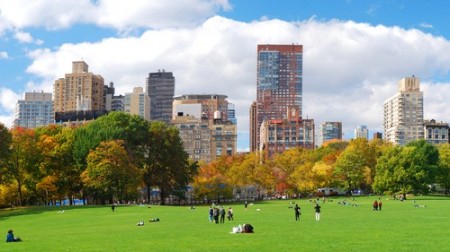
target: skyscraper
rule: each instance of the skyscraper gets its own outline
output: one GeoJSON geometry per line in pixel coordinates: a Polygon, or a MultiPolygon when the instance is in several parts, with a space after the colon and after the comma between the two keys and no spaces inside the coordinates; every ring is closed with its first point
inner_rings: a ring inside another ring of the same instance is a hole
{"type": "Polygon", "coordinates": [[[261,125],[264,120],[281,119],[286,119],[286,115],[289,107],[295,107],[299,109],[299,117],[302,118],[302,65],[303,45],[257,45],[257,90],[256,113],[256,123],[250,125],[257,128],[250,129],[250,133],[251,138],[256,137],[256,139],[250,139],[251,147],[251,151],[255,151],[260,144],[260,129],[261,125]]]}
{"type": "Polygon", "coordinates": [[[369,131],[366,125],[358,125],[356,129],[354,131],[354,138],[364,138],[368,140],[369,138],[369,131]]]}
{"type": "Polygon", "coordinates": [[[150,98],[150,120],[162,121],[169,124],[172,118],[172,106],[175,89],[175,79],[172,72],[165,72],[165,70],[160,70],[154,73],[150,73],[146,81],[146,90],[147,94],[150,98]]]}
{"type": "Polygon", "coordinates": [[[42,92],[25,92],[25,100],[19,100],[16,106],[16,110],[14,123],[14,127],[36,128],[36,127],[49,125],[54,123],[53,105],[51,93],[46,93],[42,92]]]}
{"type": "Polygon", "coordinates": [[[420,89],[420,79],[413,76],[404,78],[399,81],[399,93],[398,93],[387,100],[384,104],[384,132],[385,140],[389,141],[395,144],[404,145],[411,141],[424,138],[423,111],[423,93],[420,89]]]}

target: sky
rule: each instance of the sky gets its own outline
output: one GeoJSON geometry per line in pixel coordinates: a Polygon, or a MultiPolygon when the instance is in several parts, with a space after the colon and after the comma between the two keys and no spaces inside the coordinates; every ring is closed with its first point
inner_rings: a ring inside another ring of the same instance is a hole
{"type": "Polygon", "coordinates": [[[253,0],[130,0],[126,1],[106,0],[0,0],[0,122],[11,128],[17,101],[24,98],[24,92],[52,92],[54,81],[70,72],[72,61],[84,60],[89,66],[89,71],[103,76],[105,83],[114,82],[117,94],[131,92],[134,87],[144,87],[147,74],[163,69],[173,73],[176,79],[175,95],[190,94],[224,94],[235,106],[238,125],[238,151],[249,150],[249,107],[256,98],[256,49],[258,44],[303,44],[303,118],[314,119],[316,126],[327,121],[342,121],[345,140],[353,138],[353,131],[359,125],[367,125],[371,133],[383,131],[383,102],[398,92],[398,80],[413,75],[421,79],[421,89],[424,93],[424,118],[450,122],[450,101],[447,97],[450,91],[450,2],[438,0],[253,0]]]}

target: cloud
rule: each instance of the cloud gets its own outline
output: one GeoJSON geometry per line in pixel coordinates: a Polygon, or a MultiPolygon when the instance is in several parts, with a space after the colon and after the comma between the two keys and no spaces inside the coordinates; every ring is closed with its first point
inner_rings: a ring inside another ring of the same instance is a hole
{"type": "Polygon", "coordinates": [[[62,29],[67,28],[75,24],[93,24],[104,27],[110,27],[120,31],[125,31],[140,28],[147,28],[158,29],[170,27],[181,27],[194,26],[202,22],[222,10],[229,10],[232,8],[228,0],[171,0],[169,5],[163,1],[155,0],[137,0],[121,1],[99,0],[95,1],[89,0],[72,0],[66,1],[44,0],[37,1],[19,0],[0,0],[1,11],[0,23],[5,23],[7,26],[21,29],[31,27],[44,27],[48,29],[62,29]]]}
{"type": "Polygon", "coordinates": [[[14,34],[14,38],[18,40],[19,42],[24,43],[33,43],[38,45],[42,45],[43,43],[43,41],[38,39],[34,39],[30,33],[21,31],[16,31],[14,34]]]}
{"type": "Polygon", "coordinates": [[[434,27],[432,26],[434,25],[426,23],[422,23],[421,22],[420,27],[427,29],[430,29],[434,27]]]}
{"type": "Polygon", "coordinates": [[[16,93],[10,89],[4,88],[0,88],[0,122],[4,124],[5,126],[10,127],[12,126],[14,118],[15,107],[19,99],[23,99],[21,95],[16,93]]]}
{"type": "Polygon", "coordinates": [[[26,71],[43,79],[41,84],[35,83],[29,85],[51,92],[54,80],[71,71],[71,61],[84,59],[89,65],[89,70],[104,77],[106,83],[114,81],[117,95],[129,92],[136,86],[145,86],[145,80],[149,73],[162,69],[173,72],[176,78],[176,94],[211,93],[226,94],[230,102],[235,103],[240,135],[248,135],[248,110],[256,95],[256,44],[283,44],[298,43],[304,46],[303,116],[315,119],[316,125],[328,121],[342,121],[346,137],[353,137],[353,130],[357,125],[364,124],[371,130],[382,131],[383,102],[396,93],[398,80],[406,76],[416,75],[422,79],[425,96],[425,118],[431,116],[437,120],[450,121],[445,98],[436,98],[437,94],[450,93],[450,83],[433,83],[433,77],[449,75],[450,69],[450,55],[443,53],[450,50],[450,41],[413,29],[407,30],[396,27],[376,26],[348,21],[333,20],[325,22],[310,20],[302,22],[287,22],[279,20],[263,20],[246,23],[215,16],[210,18],[198,26],[172,29],[148,30],[138,37],[110,38],[94,43],[65,44],[55,49],[40,49],[28,53],[33,62],[26,71]]]}
{"type": "Polygon", "coordinates": [[[0,51],[0,59],[8,59],[9,57],[8,53],[4,51],[0,51]]]}

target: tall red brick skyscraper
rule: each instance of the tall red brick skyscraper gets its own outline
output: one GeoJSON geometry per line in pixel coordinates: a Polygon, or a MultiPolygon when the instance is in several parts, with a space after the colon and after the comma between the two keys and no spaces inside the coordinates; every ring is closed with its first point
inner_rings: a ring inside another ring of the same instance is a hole
{"type": "Polygon", "coordinates": [[[302,67],[303,45],[257,45],[257,100],[253,107],[252,112],[256,114],[250,122],[250,151],[254,151],[259,149],[260,139],[260,126],[264,120],[281,119],[286,118],[288,107],[297,107],[299,110],[299,117],[302,118],[302,80],[303,74],[302,67]]]}

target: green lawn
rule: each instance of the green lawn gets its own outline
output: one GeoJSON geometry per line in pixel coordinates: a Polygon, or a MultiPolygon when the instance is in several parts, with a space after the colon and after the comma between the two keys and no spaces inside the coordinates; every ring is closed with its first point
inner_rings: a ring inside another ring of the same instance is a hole
{"type": "MultiPolygon", "coordinates": [[[[0,226],[6,240],[7,229],[13,229],[16,236],[20,237],[25,241],[14,243],[0,242],[0,251],[274,251],[436,251],[450,251],[450,198],[438,197],[415,197],[403,202],[383,199],[383,211],[372,211],[372,203],[377,197],[362,197],[350,202],[359,205],[356,207],[336,204],[343,198],[322,204],[321,220],[317,222],[314,218],[313,204],[307,200],[295,200],[302,208],[301,221],[295,222],[294,210],[289,208],[289,200],[279,200],[251,203],[246,211],[243,204],[233,205],[236,220],[217,225],[208,221],[208,206],[196,206],[196,210],[189,210],[189,207],[163,206],[118,206],[113,213],[110,207],[94,207],[90,206],[64,207],[64,213],[59,213],[60,207],[32,208],[0,211],[0,226]],[[255,234],[231,234],[232,227],[249,222],[255,229],[255,234]],[[418,204],[427,205],[423,208],[413,207],[414,198],[418,204]],[[149,219],[159,217],[161,222],[150,223],[149,219]],[[144,226],[135,226],[140,219],[146,221],[144,226]]],[[[231,205],[225,204],[226,209],[231,205]]]]}

